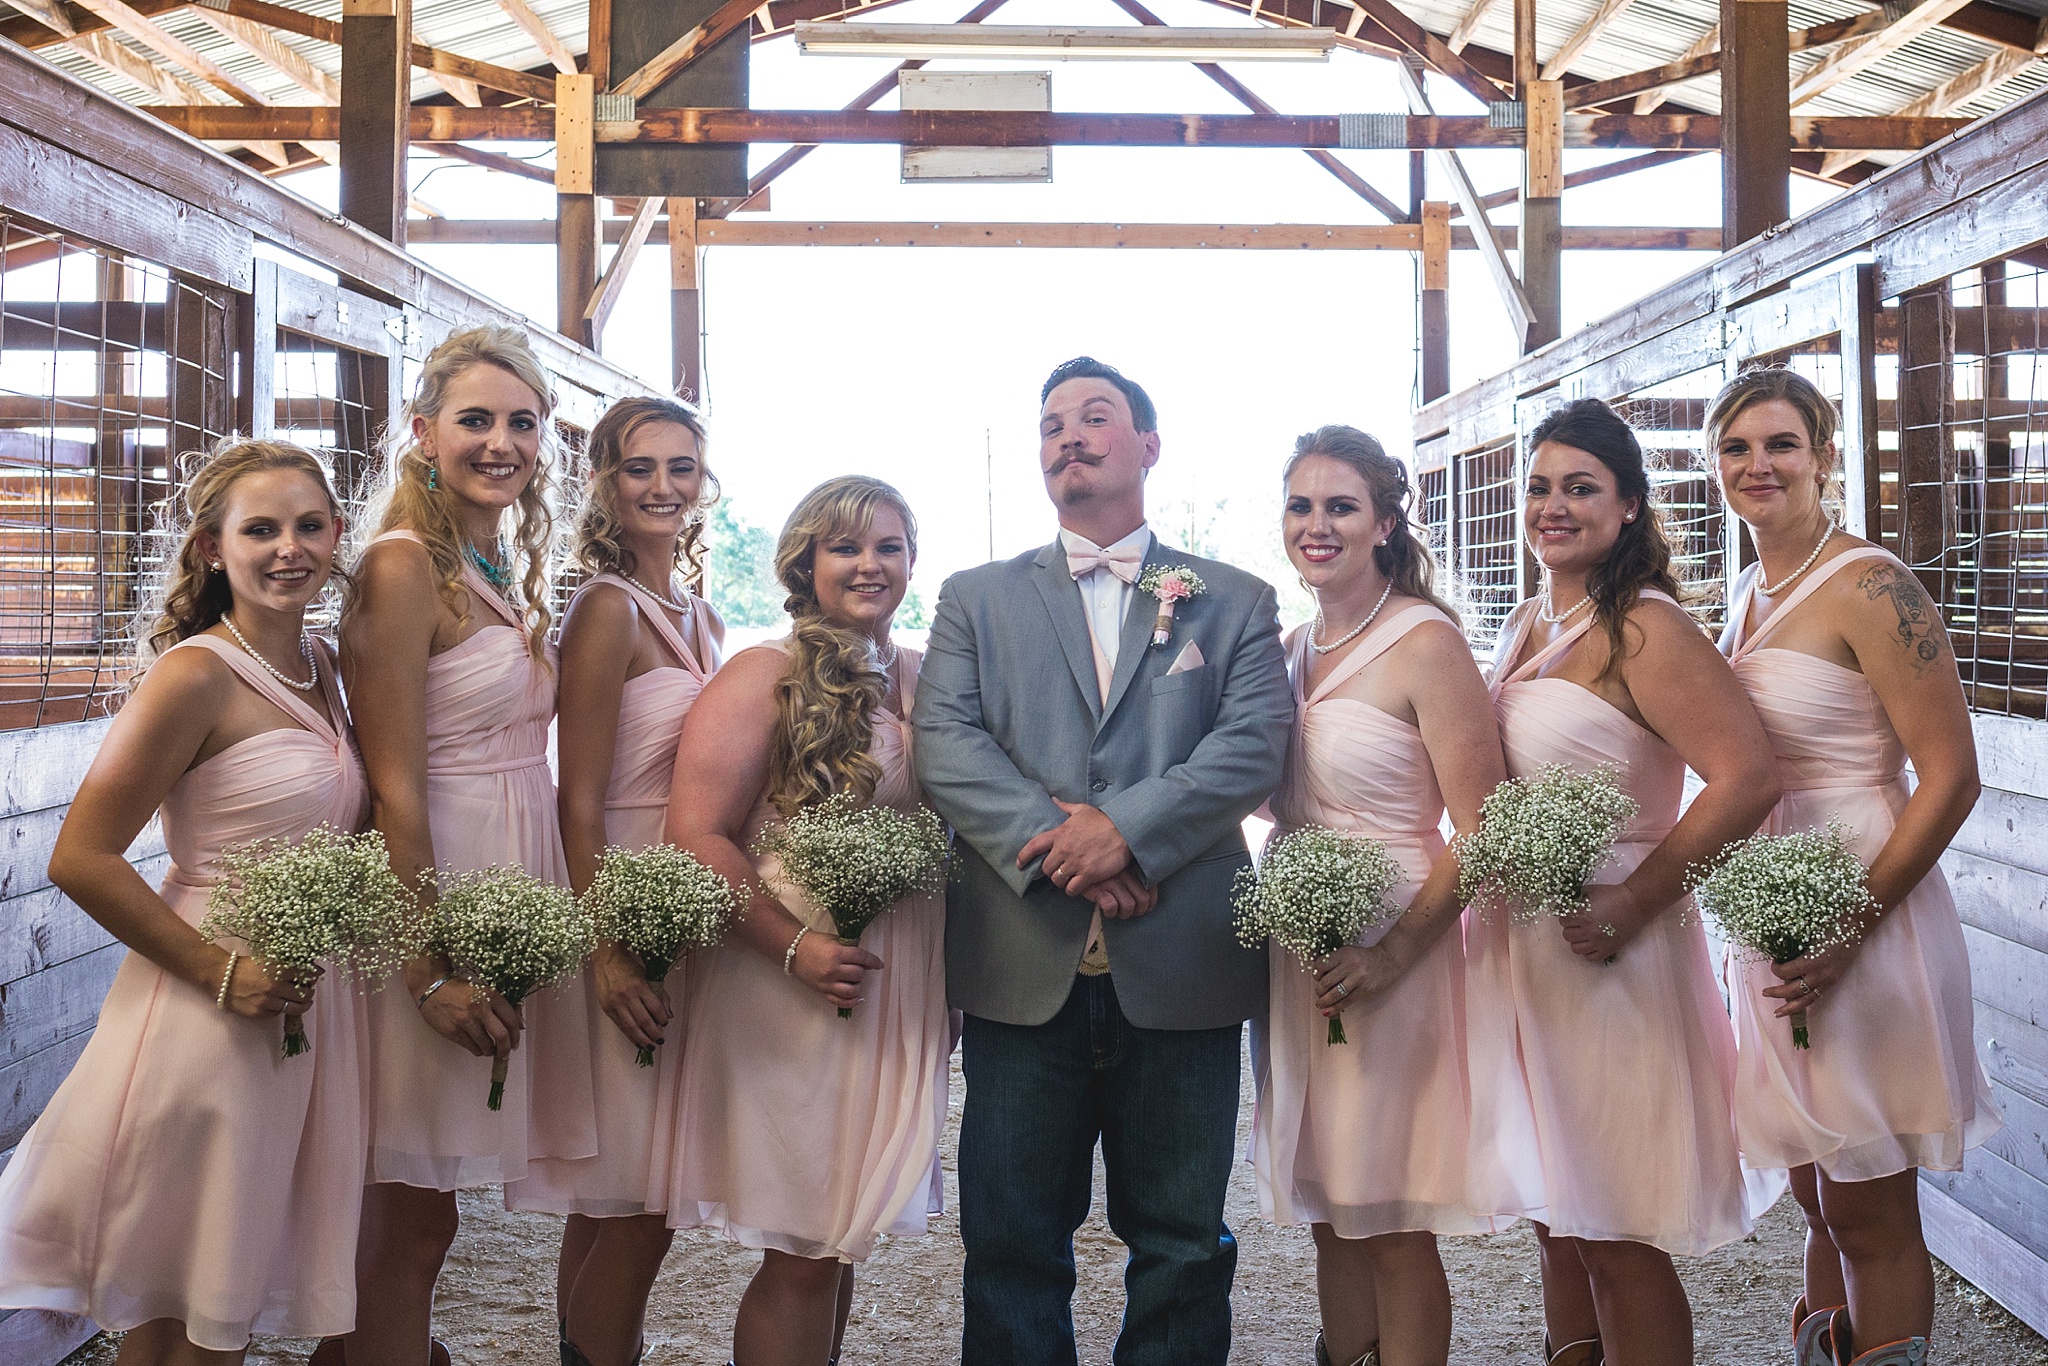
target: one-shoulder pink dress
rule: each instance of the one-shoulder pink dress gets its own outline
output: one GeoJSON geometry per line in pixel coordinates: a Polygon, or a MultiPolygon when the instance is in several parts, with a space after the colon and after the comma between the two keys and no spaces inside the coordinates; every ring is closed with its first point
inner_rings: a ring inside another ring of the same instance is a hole
{"type": "MultiPolygon", "coordinates": [[[[506,1187],[506,1205],[512,1209],[607,1217],[646,1213],[658,1098],[679,1085],[687,995],[686,963],[673,965],[665,984],[673,1018],[652,1068],[638,1065],[636,1048],[602,1010],[589,967],[585,968],[591,1076],[596,1108],[597,1153],[581,1160],[533,1159],[525,1179],[506,1187]]],[[[578,590],[579,595],[600,582],[628,592],[675,662],[625,681],[611,779],[605,801],[606,840],[613,845],[639,850],[661,843],[678,742],[685,717],[718,662],[718,647],[709,629],[710,607],[692,595],[687,641],[651,593],[620,576],[601,573],[578,590]]]]}
{"type": "MultiPolygon", "coordinates": [[[[2003,1123],[1974,1047],[1970,964],[1954,901],[1937,866],[1864,939],[1844,978],[1809,1012],[1811,1049],[1794,1048],[1788,1020],[1775,1018],[1776,1001],[1759,994],[1780,981],[1760,957],[1731,947],[1725,970],[1737,1033],[1736,1123],[1745,1162],[1767,1170],[1815,1163],[1836,1182],[1871,1180],[1913,1168],[1960,1170],[1964,1152],[1997,1132],[2003,1123]]],[[[1852,845],[1866,864],[1879,854],[1912,790],[1904,771],[1905,751],[1876,692],[1863,674],[1824,659],[1763,643],[1820,586],[1851,564],[1898,561],[1882,550],[1863,546],[1823,563],[1753,630],[1749,626],[1756,568],[1745,571],[1722,644],[1763,723],[1778,760],[1785,794],[1765,825],[1773,835],[1820,828],[1837,819],[1852,832],[1852,845]]]]}
{"type": "MultiPolygon", "coordinates": [[[[304,1023],[312,1051],[285,1059],[281,1020],[253,1021],[219,1009],[212,996],[131,952],[122,962],[84,1052],[0,1177],[0,1306],[44,1308],[88,1316],[104,1328],[122,1331],[161,1317],[182,1320],[191,1343],[216,1352],[241,1350],[253,1333],[299,1337],[341,1334],[353,1328],[355,1254],[366,1138],[360,1073],[364,1002],[355,986],[330,978],[318,987],[304,1023]]],[[[320,825],[352,833],[367,815],[367,786],[352,737],[227,641],[200,634],[173,649],[208,649],[291,723],[241,740],[185,771],[164,799],[160,814],[172,864],[160,893],[176,915],[195,926],[203,919],[224,848],[261,839],[297,839],[320,825]]],[[[320,675],[331,715],[345,718],[331,654],[322,651],[320,675]]]]}
{"type": "MultiPolygon", "coordinates": [[[[946,1113],[951,1029],[944,987],[943,894],[909,897],[868,926],[860,945],[887,965],[866,977],[863,999],[844,1020],[827,999],[783,972],[782,964],[734,941],[695,957],[680,1095],[669,1134],[658,1142],[656,1179],[671,1227],[712,1226],[742,1245],[846,1262],[865,1260],[879,1235],[921,1234],[941,1201],[938,1147],[946,1113]]],[[[895,667],[905,716],[877,711],[871,753],[883,772],[874,799],[908,813],[921,799],[911,768],[911,724],[918,655],[905,647],[895,667]]],[[[783,883],[772,859],[755,865],[763,881],[813,933],[834,934],[830,916],[783,883]]],[[[778,817],[764,801],[749,818],[749,839],[778,817]]]]}
{"type": "MultiPolygon", "coordinates": [[[[1276,947],[1271,955],[1271,1013],[1254,1028],[1254,1068],[1259,1088],[1252,1149],[1262,1213],[1277,1223],[1327,1223],[1342,1238],[1363,1238],[1394,1232],[1478,1233],[1511,1221],[1475,1216],[1467,1168],[1472,1103],[1466,1067],[1464,947],[1455,927],[1439,939],[1392,988],[1342,1014],[1348,1043],[1329,1045],[1327,1023],[1316,1007],[1315,977],[1291,954],[1276,947]]],[[[1280,787],[1270,803],[1279,833],[1313,824],[1383,841],[1405,875],[1390,897],[1399,908],[1410,904],[1443,850],[1444,801],[1419,729],[1362,701],[1333,694],[1418,626],[1451,619],[1426,603],[1405,609],[1365,637],[1311,693],[1307,691],[1309,632],[1303,631],[1289,659],[1297,707],[1296,732],[1280,787]]],[[[1397,923],[1392,919],[1367,929],[1358,943],[1374,944],[1397,923]]]]}
{"type": "MultiPolygon", "coordinates": [[[[596,1151],[585,992],[581,976],[528,997],[520,1008],[526,1029],[513,1053],[501,1111],[487,1108],[493,1059],[474,1056],[428,1027],[402,981],[373,998],[370,1014],[372,1147],[369,1180],[443,1190],[519,1180],[533,1157],[589,1157],[596,1151]]],[[[501,865],[517,865],[542,880],[568,883],[548,756],[548,735],[555,708],[553,652],[536,659],[518,615],[480,575],[465,565],[465,583],[478,610],[498,619],[428,662],[426,689],[427,807],[435,855],[441,870],[459,872],[501,865]]],[[[378,539],[418,539],[401,530],[378,539]]]]}
{"type": "MultiPolygon", "coordinates": [[[[1744,1236],[1782,1188],[1761,1180],[1750,1186],[1738,1156],[1731,1108],[1736,1048],[1700,921],[1685,904],[1666,908],[1608,964],[1573,953],[1553,919],[1514,925],[1499,909],[1467,912],[1468,1018],[1475,1102],[1475,1169],[1521,1193],[1524,1213],[1559,1237],[1642,1242],[1674,1254],[1701,1255],[1744,1236]]],[[[1593,626],[1591,613],[1517,668],[1513,664],[1536,616],[1531,610],[1502,642],[1492,685],[1509,775],[1522,778],[1551,763],[1583,771],[1610,765],[1640,809],[1591,883],[1618,884],[1662,841],[1678,820],[1685,765],[1669,744],[1578,683],[1543,675],[1593,626]]]]}

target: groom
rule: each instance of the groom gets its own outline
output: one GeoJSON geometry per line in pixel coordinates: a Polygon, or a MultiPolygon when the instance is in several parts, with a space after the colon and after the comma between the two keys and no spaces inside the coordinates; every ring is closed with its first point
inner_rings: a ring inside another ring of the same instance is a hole
{"type": "Polygon", "coordinates": [[[962,1234],[966,1248],[963,1366],[1072,1366],[1073,1235],[1090,1209],[1094,1144],[1102,1140],[1111,1228],[1130,1248],[1126,1309],[1113,1360],[1119,1366],[1222,1366],[1228,1354],[1235,1241],[1221,1218],[1236,1137],[1241,1022],[1267,1009],[1266,953],[1239,947],[1231,930],[1231,882],[1249,860],[1239,824],[1276,786],[1293,716],[1272,588],[1249,574],[1163,546],[1145,525],[1144,486],[1161,448],[1153,406],[1143,389],[1110,366],[1083,356],[1057,367],[1042,388],[1040,465],[1061,533],[1042,550],[954,575],[940,594],[913,714],[917,776],[958,837],[947,928],[948,996],[966,1014],[963,1053],[967,1090],[959,1148],[962,1234]],[[1146,569],[1191,569],[1203,585],[1154,630],[1164,608],[1141,583],[1146,569]]]}

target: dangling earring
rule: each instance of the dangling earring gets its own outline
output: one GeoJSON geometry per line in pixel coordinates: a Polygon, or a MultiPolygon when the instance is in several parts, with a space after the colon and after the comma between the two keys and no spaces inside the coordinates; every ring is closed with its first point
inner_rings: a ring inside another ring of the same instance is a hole
{"type": "Polygon", "coordinates": [[[426,484],[429,491],[434,491],[438,489],[438,474],[437,467],[429,462],[429,472],[426,484]]]}

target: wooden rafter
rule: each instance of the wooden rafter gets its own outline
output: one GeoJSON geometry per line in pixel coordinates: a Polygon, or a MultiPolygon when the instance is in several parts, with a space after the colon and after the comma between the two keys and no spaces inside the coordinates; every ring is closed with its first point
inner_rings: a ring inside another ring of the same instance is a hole
{"type": "MultiPolygon", "coordinates": [[[[1700,155],[1698,151],[1655,151],[1568,173],[1564,179],[1565,189],[1571,189],[1700,155]]],[[[1516,203],[1520,196],[1519,188],[1509,188],[1483,196],[1480,202],[1488,209],[1504,207],[1516,203]]],[[[1454,215],[1461,211],[1455,204],[1451,209],[1454,215]]]]}
{"type": "MultiPolygon", "coordinates": [[[[2041,58],[2034,55],[2001,48],[1982,61],[1897,110],[1900,116],[1917,117],[1946,115],[2023,71],[2041,58]]],[[[1862,152],[1852,151],[1829,152],[1823,159],[1820,174],[1824,177],[1832,177],[1862,159],[1862,152]]],[[[2043,20],[2044,30],[2048,30],[2048,20],[2043,20]]]]}
{"type": "Polygon", "coordinates": [[[1544,80],[1561,80],[1573,63],[1632,5],[1633,0],[1603,0],[1595,12],[1549,59],[1541,71],[1544,80]]]}
{"type": "Polygon", "coordinates": [[[1404,48],[1423,60],[1426,66],[1456,83],[1483,104],[1503,99],[1505,94],[1499,85],[1482,73],[1439,38],[1402,12],[1389,0],[1352,0],[1353,4],[1404,48]]]}
{"type": "MultiPolygon", "coordinates": [[[[1720,39],[1720,25],[1716,23],[1690,45],[1674,65],[1682,65],[1690,61],[1718,51],[1720,39]]],[[[1634,113],[1640,116],[1652,115],[1667,99],[1671,82],[1651,87],[1639,96],[1634,107],[1634,113]]],[[[1718,69],[1718,57],[1712,69],[1718,69]]]]}
{"type": "Polygon", "coordinates": [[[1446,45],[1451,51],[1461,53],[1469,44],[1480,23],[1486,18],[1498,0],[1473,0],[1459,22],[1445,40],[1446,45]]]}
{"type": "Polygon", "coordinates": [[[478,83],[460,76],[430,70],[428,74],[447,94],[459,104],[471,107],[482,107],[483,103],[478,83]]]}
{"type": "Polygon", "coordinates": [[[108,31],[102,30],[78,36],[66,46],[113,74],[174,104],[208,105],[218,103],[221,97],[207,89],[192,85],[162,65],[151,61],[119,43],[108,31]]]}
{"type": "MultiPolygon", "coordinates": [[[[1640,96],[1635,113],[1651,113],[1666,88],[1718,72],[1722,66],[1718,25],[1693,44],[1677,61],[1621,76],[1583,83],[1568,90],[1568,101],[1574,109],[1590,109],[1632,96],[1640,96]]],[[[1884,10],[1876,10],[1848,19],[1832,21],[1788,33],[1787,50],[1795,52],[1822,48],[1875,31],[1887,23],[1884,10]]]]}
{"type": "Polygon", "coordinates": [[[731,34],[747,26],[761,5],[759,0],[729,0],[703,22],[684,34],[616,86],[614,92],[639,100],[647,97],[731,34]]]}
{"type": "Polygon", "coordinates": [[[9,0],[18,9],[30,16],[51,32],[65,38],[73,36],[77,31],[59,0],[9,0]]]}
{"type": "MultiPolygon", "coordinates": [[[[552,77],[532,74],[465,57],[440,49],[414,43],[411,49],[412,66],[426,70],[437,79],[444,75],[542,103],[551,103],[555,94],[552,77]]],[[[242,4],[245,0],[229,0],[233,4],[242,4]]]]}
{"type": "Polygon", "coordinates": [[[194,16],[323,103],[338,104],[340,96],[339,81],[278,39],[267,27],[249,19],[203,7],[193,7],[194,16]]]}
{"type": "Polygon", "coordinates": [[[584,320],[590,327],[593,338],[600,338],[610,315],[619,298],[636,259],[664,205],[664,200],[657,196],[640,199],[629,219],[624,237],[604,271],[584,310],[584,320]]]}
{"type": "Polygon", "coordinates": [[[265,102],[261,94],[225,70],[215,62],[121,0],[80,0],[92,11],[145,47],[176,62],[245,105],[262,106],[265,102]]]}
{"type": "Polygon", "coordinates": [[[414,141],[412,145],[428,150],[437,155],[551,185],[555,183],[555,175],[552,169],[533,165],[520,159],[466,146],[459,142],[424,142],[414,141]]]}
{"type": "Polygon", "coordinates": [[[1839,46],[1794,79],[1791,92],[1791,105],[1795,108],[1815,98],[1900,49],[1962,7],[1968,0],[1919,0],[1910,10],[1880,29],[1839,46]]]}
{"type": "Polygon", "coordinates": [[[576,74],[578,70],[574,55],[567,47],[546,25],[524,0],[497,0],[499,7],[526,34],[557,69],[564,74],[576,74]]]}

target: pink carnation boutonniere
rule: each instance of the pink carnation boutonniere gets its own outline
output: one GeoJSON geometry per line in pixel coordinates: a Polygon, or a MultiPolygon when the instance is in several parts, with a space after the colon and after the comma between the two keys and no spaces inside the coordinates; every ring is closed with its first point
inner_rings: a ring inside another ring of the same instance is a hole
{"type": "Polygon", "coordinates": [[[1168,644],[1178,603],[1207,591],[1198,573],[1183,565],[1155,565],[1147,569],[1139,581],[1138,589],[1156,598],[1158,609],[1151,637],[1151,646],[1158,647],[1168,644]]]}

